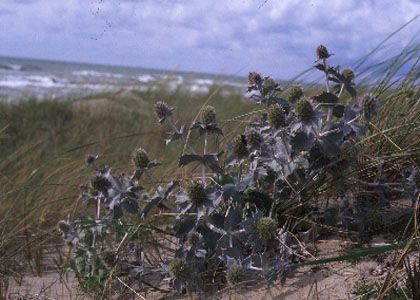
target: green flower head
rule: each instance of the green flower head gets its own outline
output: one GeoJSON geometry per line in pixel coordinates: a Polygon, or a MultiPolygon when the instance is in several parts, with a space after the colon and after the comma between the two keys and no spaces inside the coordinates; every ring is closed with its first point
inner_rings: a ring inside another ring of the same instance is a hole
{"type": "Polygon", "coordinates": [[[288,100],[291,102],[295,102],[300,99],[303,95],[303,91],[300,85],[292,85],[289,92],[288,96],[288,100]]]}
{"type": "Polygon", "coordinates": [[[189,272],[187,264],[184,260],[177,258],[176,258],[172,260],[169,265],[169,271],[171,276],[178,280],[185,280],[188,276],[189,272]]]}
{"type": "Polygon", "coordinates": [[[245,135],[239,135],[241,136],[237,136],[233,141],[233,153],[239,158],[243,158],[247,156],[248,156],[247,142],[246,139],[245,135]]]}
{"type": "Polygon", "coordinates": [[[259,148],[261,145],[263,141],[263,139],[260,133],[253,129],[247,132],[246,137],[247,143],[250,147],[255,148],[259,148]]]}
{"type": "Polygon", "coordinates": [[[201,119],[203,123],[207,125],[209,124],[216,123],[216,109],[212,106],[207,105],[202,111],[201,114],[201,119]]]}
{"type": "Polygon", "coordinates": [[[277,221],[269,217],[265,217],[256,221],[255,226],[255,231],[258,238],[265,242],[269,241],[271,239],[275,236],[277,228],[277,221]]]}
{"type": "Polygon", "coordinates": [[[368,230],[379,230],[383,225],[383,221],[382,216],[379,212],[375,211],[370,211],[372,212],[367,213],[365,220],[365,224],[368,230]]]}
{"type": "Polygon", "coordinates": [[[227,277],[228,281],[232,284],[236,284],[241,282],[245,280],[246,276],[246,273],[243,267],[235,265],[236,266],[233,266],[227,270],[227,277]]]}
{"type": "Polygon", "coordinates": [[[285,119],[286,119],[284,110],[283,109],[280,105],[274,104],[275,105],[271,105],[268,109],[268,119],[271,126],[275,128],[279,128],[283,126],[285,126],[285,119]]]}
{"type": "Polygon", "coordinates": [[[108,179],[101,175],[97,175],[93,177],[91,181],[92,187],[96,190],[100,192],[106,192],[111,185],[111,184],[108,180],[108,179]]]}
{"type": "Polygon", "coordinates": [[[192,231],[188,233],[187,237],[187,241],[189,245],[193,247],[197,247],[199,245],[200,241],[200,234],[198,232],[192,231]]]}
{"type": "Polygon", "coordinates": [[[355,74],[353,70],[351,69],[353,68],[347,68],[342,71],[342,74],[347,81],[353,81],[355,77],[355,74]]]}
{"type": "Polygon", "coordinates": [[[149,165],[150,161],[149,157],[146,151],[142,148],[138,148],[135,152],[133,156],[133,161],[136,167],[140,169],[145,168],[149,165]]]}
{"type": "Polygon", "coordinates": [[[189,197],[191,202],[198,205],[203,203],[207,198],[207,196],[204,187],[202,183],[198,181],[192,181],[188,184],[187,189],[187,193],[189,197]]]}
{"type": "Polygon", "coordinates": [[[71,227],[69,223],[69,222],[62,220],[60,221],[59,221],[57,225],[60,231],[65,234],[69,233],[71,229],[71,227]]]}
{"type": "Polygon", "coordinates": [[[309,121],[314,115],[315,114],[312,106],[310,102],[304,99],[302,99],[298,101],[296,105],[296,113],[299,120],[305,123],[309,121]]]}

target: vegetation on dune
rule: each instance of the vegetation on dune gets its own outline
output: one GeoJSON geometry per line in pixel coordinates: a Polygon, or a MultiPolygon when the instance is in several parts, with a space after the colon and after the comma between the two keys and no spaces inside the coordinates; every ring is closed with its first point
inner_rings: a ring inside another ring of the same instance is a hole
{"type": "MultiPolygon", "coordinates": [[[[326,84],[310,88],[294,84],[284,88],[274,80],[254,72],[249,74],[249,102],[239,94],[226,95],[216,86],[206,95],[192,95],[180,90],[172,93],[164,90],[100,95],[78,101],[0,103],[0,198],[0,274],[4,284],[10,276],[18,277],[27,264],[34,273],[40,273],[42,256],[48,245],[59,243],[58,232],[62,234],[71,251],[58,263],[62,271],[73,271],[83,289],[100,297],[149,290],[169,293],[166,281],[178,293],[211,291],[251,280],[271,283],[284,280],[294,268],[343,260],[353,260],[403,248],[398,262],[404,261],[406,254],[418,245],[419,158],[420,142],[419,135],[420,117],[418,79],[418,64],[413,52],[418,45],[410,45],[399,55],[369,68],[344,69],[330,64],[330,52],[322,44],[316,50],[315,70],[322,73],[326,84]],[[356,248],[346,254],[321,260],[313,260],[297,237],[307,234],[315,223],[330,232],[339,232],[363,242],[371,235],[382,231],[389,226],[380,212],[400,198],[411,199],[414,214],[408,216],[408,224],[391,245],[372,249],[356,248]]],[[[407,293],[418,294],[418,270],[407,265],[407,293]]],[[[384,296],[393,288],[388,277],[384,285],[374,290],[367,286],[359,287],[357,294],[373,293],[384,296]]]]}

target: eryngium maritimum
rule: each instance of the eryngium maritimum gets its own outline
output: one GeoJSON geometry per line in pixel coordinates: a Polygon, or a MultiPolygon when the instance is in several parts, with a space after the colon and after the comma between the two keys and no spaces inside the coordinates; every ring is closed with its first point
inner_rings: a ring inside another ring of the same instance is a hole
{"type": "Polygon", "coordinates": [[[300,121],[304,122],[304,123],[309,121],[314,115],[314,111],[312,106],[310,102],[304,99],[300,100],[299,100],[296,105],[296,112],[297,116],[300,120],[300,121]]]}
{"type": "Polygon", "coordinates": [[[169,106],[166,102],[162,101],[159,101],[154,104],[154,110],[157,117],[160,123],[164,122],[167,118],[171,116],[174,109],[174,108],[169,106]]]}
{"type": "Polygon", "coordinates": [[[316,52],[318,59],[326,59],[330,57],[330,55],[327,49],[324,45],[319,45],[316,50],[316,52]]]}

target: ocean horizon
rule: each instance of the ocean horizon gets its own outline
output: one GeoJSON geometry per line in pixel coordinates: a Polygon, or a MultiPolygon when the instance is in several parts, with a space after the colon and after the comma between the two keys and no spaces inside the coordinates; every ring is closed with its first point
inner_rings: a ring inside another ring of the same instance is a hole
{"type": "Polygon", "coordinates": [[[164,87],[172,91],[182,89],[194,93],[207,93],[213,85],[222,86],[228,91],[245,92],[247,83],[246,77],[171,70],[165,70],[136,67],[109,65],[40,59],[10,57],[0,56],[0,101],[14,101],[32,99],[42,100],[47,99],[75,99],[99,93],[120,91],[156,89],[164,87]]]}

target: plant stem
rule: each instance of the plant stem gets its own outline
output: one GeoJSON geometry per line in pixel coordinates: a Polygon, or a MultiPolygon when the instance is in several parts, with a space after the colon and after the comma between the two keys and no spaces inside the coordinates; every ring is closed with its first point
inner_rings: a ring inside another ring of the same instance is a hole
{"type": "MultiPolygon", "coordinates": [[[[330,90],[328,78],[328,73],[326,59],[323,59],[324,70],[326,82],[326,87],[328,94],[330,91],[330,90]]],[[[328,108],[327,117],[327,122],[330,122],[332,115],[332,108],[328,108]]]]}
{"type": "MultiPolygon", "coordinates": [[[[95,223],[95,227],[96,225],[100,219],[100,209],[101,207],[100,202],[101,200],[99,196],[96,203],[96,208],[95,223]]],[[[93,247],[95,247],[96,241],[96,229],[93,233],[92,246],[93,247]]]]}
{"type": "MultiPolygon", "coordinates": [[[[202,182],[205,188],[206,186],[206,167],[204,163],[201,164],[202,178],[202,182]]],[[[205,132],[204,137],[204,143],[203,152],[203,156],[207,154],[208,140],[208,134],[209,133],[205,132]]]]}
{"type": "Polygon", "coordinates": [[[328,73],[326,59],[323,59],[324,70],[326,82],[326,86],[327,92],[330,92],[330,89],[328,79],[328,73]]]}
{"type": "Polygon", "coordinates": [[[101,208],[100,199],[97,200],[96,215],[96,220],[99,220],[100,218],[100,210],[101,208]]]}
{"type": "Polygon", "coordinates": [[[281,140],[285,149],[287,156],[287,168],[290,175],[292,172],[290,166],[291,158],[291,154],[290,156],[289,150],[287,146],[287,144],[284,139],[283,135],[281,135],[281,140]]]}
{"type": "Polygon", "coordinates": [[[243,169],[243,162],[241,161],[239,165],[239,170],[238,179],[238,183],[240,183],[242,175],[243,169]]]}
{"type": "Polygon", "coordinates": [[[339,91],[338,98],[340,98],[342,94],[342,93],[344,90],[344,84],[341,84],[340,93],[339,91]]]}

